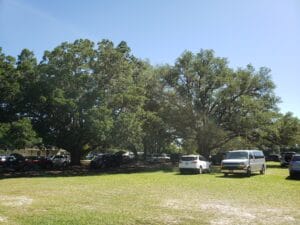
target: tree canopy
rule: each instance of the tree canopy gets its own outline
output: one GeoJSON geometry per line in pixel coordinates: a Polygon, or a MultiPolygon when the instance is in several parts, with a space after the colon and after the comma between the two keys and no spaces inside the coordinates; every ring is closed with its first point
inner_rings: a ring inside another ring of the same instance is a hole
{"type": "Polygon", "coordinates": [[[278,112],[279,98],[274,94],[275,86],[271,78],[271,71],[267,68],[256,69],[251,65],[235,69],[229,67],[227,59],[215,56],[213,50],[201,50],[196,53],[186,51],[176,61],[174,65],[153,66],[148,62],[135,57],[124,40],[117,45],[108,40],[103,40],[96,44],[86,39],[79,39],[72,43],[64,42],[50,51],[45,51],[43,58],[39,63],[31,50],[24,49],[16,59],[5,55],[0,48],[0,145],[4,148],[22,148],[39,144],[52,145],[65,149],[71,153],[72,161],[76,165],[85,153],[92,150],[105,151],[112,148],[125,149],[135,152],[142,151],[148,154],[153,153],[179,151],[190,153],[195,152],[208,156],[211,152],[242,145],[266,148],[296,146],[299,142],[299,120],[290,113],[283,115],[278,112]]]}

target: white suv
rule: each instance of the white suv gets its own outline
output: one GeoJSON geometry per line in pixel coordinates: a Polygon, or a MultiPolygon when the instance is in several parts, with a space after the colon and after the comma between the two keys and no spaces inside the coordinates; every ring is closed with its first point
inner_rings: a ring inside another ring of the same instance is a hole
{"type": "Polygon", "coordinates": [[[242,173],[247,175],[248,176],[252,176],[250,175],[254,172],[260,172],[260,174],[265,174],[266,166],[265,158],[263,152],[258,150],[234,150],[236,151],[231,151],[227,152],[226,157],[223,161],[222,159],[221,168],[221,172],[226,176],[229,174],[242,173]]]}
{"type": "Polygon", "coordinates": [[[56,167],[63,167],[63,168],[67,167],[70,163],[71,161],[69,156],[67,155],[56,155],[51,158],[51,159],[53,163],[53,166],[56,167]]]}
{"type": "Polygon", "coordinates": [[[210,169],[211,163],[202,156],[200,155],[182,155],[179,162],[179,169],[181,173],[185,172],[186,171],[196,171],[201,174],[205,171],[210,173],[210,169]]]}

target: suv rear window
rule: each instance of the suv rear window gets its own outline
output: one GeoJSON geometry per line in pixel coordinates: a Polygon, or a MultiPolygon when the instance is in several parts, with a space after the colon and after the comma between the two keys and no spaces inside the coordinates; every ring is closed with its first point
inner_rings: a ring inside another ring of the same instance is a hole
{"type": "Polygon", "coordinates": [[[180,160],[185,161],[192,161],[197,160],[197,157],[191,156],[185,156],[180,158],[182,159],[180,160]]]}

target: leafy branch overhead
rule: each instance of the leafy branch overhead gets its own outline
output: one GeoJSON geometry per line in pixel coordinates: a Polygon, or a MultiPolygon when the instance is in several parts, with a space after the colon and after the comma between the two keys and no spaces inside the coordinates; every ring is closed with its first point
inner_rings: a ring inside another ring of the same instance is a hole
{"type": "Polygon", "coordinates": [[[226,146],[238,146],[237,140],[242,139],[251,146],[270,148],[277,146],[297,145],[299,138],[299,120],[290,114],[284,115],[279,114],[277,106],[279,99],[274,93],[275,86],[271,79],[271,71],[267,68],[254,69],[250,64],[244,68],[233,69],[229,67],[227,59],[216,57],[212,50],[202,50],[197,53],[186,51],[177,60],[174,65],[153,66],[133,55],[124,41],[115,46],[110,40],[103,40],[96,44],[86,39],[79,39],[72,43],[65,42],[50,51],[45,51],[42,61],[38,63],[33,53],[26,49],[22,51],[17,60],[0,52],[0,136],[1,146],[17,148],[38,144],[54,145],[68,150],[71,154],[73,163],[78,163],[81,156],[91,150],[103,151],[114,148],[130,150],[134,152],[143,151],[147,153],[170,151],[198,152],[207,155],[226,146]]]}

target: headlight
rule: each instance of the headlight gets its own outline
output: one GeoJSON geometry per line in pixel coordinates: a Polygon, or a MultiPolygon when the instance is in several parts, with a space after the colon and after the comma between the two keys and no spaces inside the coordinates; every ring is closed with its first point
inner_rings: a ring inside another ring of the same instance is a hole
{"type": "Polygon", "coordinates": [[[239,166],[243,168],[246,167],[246,163],[242,162],[244,163],[240,163],[239,166]]]}

